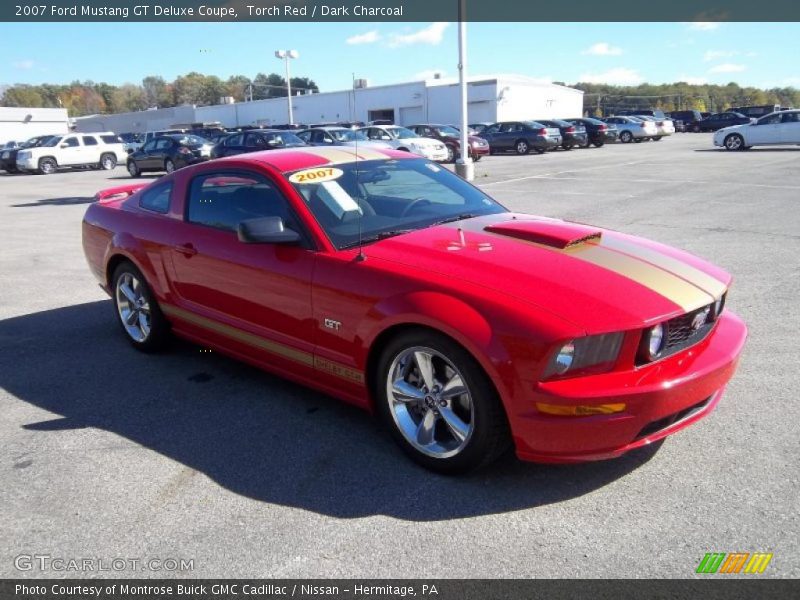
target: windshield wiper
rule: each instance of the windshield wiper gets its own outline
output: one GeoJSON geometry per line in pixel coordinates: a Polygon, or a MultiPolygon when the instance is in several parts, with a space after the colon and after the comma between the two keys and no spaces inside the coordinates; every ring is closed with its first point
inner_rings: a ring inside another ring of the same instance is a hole
{"type": "Polygon", "coordinates": [[[340,247],[340,249],[347,249],[359,246],[360,245],[374,242],[391,237],[392,237],[415,231],[415,229],[404,229],[400,230],[392,230],[379,232],[371,235],[365,236],[360,239],[340,247]]]}
{"type": "Polygon", "coordinates": [[[433,223],[430,226],[440,225],[466,219],[477,217],[478,215],[474,213],[462,213],[464,214],[455,215],[441,220],[433,223]]]}

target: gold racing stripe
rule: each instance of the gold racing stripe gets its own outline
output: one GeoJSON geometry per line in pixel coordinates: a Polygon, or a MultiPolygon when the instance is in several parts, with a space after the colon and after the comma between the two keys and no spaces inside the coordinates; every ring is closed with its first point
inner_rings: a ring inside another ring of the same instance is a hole
{"type": "Polygon", "coordinates": [[[363,148],[358,148],[358,152],[355,151],[355,147],[339,147],[333,148],[310,147],[302,149],[302,152],[320,157],[329,161],[329,164],[335,164],[352,163],[358,160],[374,160],[376,159],[389,160],[390,157],[373,149],[363,148]]]}
{"type": "Polygon", "coordinates": [[[663,269],[642,260],[594,243],[586,243],[573,247],[569,247],[561,251],[577,258],[617,273],[644,286],[661,295],[681,307],[685,312],[689,312],[712,303],[714,298],[701,289],[685,280],[663,269]]]}
{"type": "Polygon", "coordinates": [[[705,291],[716,299],[720,298],[727,289],[725,284],[712,276],[676,258],[663,254],[656,250],[638,245],[628,240],[604,235],[600,240],[599,245],[619,251],[650,263],[658,267],[673,273],[705,291]]]}
{"type": "Polygon", "coordinates": [[[311,353],[296,349],[281,343],[275,342],[237,328],[229,326],[171,305],[163,304],[160,309],[168,316],[175,317],[234,340],[316,369],[352,382],[363,383],[365,379],[362,372],[333,361],[316,356],[311,353]]]}

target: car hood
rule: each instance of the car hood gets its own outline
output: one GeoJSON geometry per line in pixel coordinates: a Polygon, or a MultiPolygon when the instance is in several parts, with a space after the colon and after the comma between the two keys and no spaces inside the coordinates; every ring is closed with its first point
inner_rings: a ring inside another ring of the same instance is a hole
{"type": "Polygon", "coordinates": [[[719,129],[714,134],[718,136],[730,132],[741,129],[750,125],[749,123],[734,125],[719,129]]]}
{"type": "Polygon", "coordinates": [[[453,279],[478,286],[493,294],[510,296],[524,303],[538,306],[584,329],[588,334],[640,328],[706,306],[722,296],[732,279],[726,272],[688,253],[647,240],[600,228],[523,214],[503,213],[428,228],[376,242],[364,249],[367,257],[407,266],[413,272],[426,271],[435,275],[438,281],[453,279]]]}
{"type": "Polygon", "coordinates": [[[414,145],[422,147],[436,147],[441,146],[445,143],[434,138],[422,137],[416,137],[418,138],[413,138],[397,139],[396,141],[402,144],[410,145],[414,145]]]}

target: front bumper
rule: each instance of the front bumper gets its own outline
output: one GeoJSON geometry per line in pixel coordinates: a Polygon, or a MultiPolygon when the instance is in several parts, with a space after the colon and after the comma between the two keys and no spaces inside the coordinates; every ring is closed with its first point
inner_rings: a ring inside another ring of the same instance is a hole
{"type": "Polygon", "coordinates": [[[418,153],[430,160],[437,162],[442,162],[448,160],[448,152],[446,146],[443,145],[441,149],[430,147],[423,147],[418,149],[418,153]]]}
{"type": "Polygon", "coordinates": [[[653,364],[626,371],[614,371],[603,374],[537,384],[531,398],[530,411],[512,416],[510,420],[518,457],[528,461],[565,463],[609,459],[654,442],[678,431],[701,419],[714,410],[726,385],[734,373],[747,335],[747,328],[740,318],[726,310],[720,318],[711,334],[698,344],[653,364]],[[625,403],[625,411],[613,414],[582,416],[558,416],[541,413],[535,407],[538,402],[568,406],[625,403]]]}
{"type": "Polygon", "coordinates": [[[488,143],[484,144],[486,145],[480,146],[470,144],[470,155],[474,157],[475,156],[482,156],[490,154],[490,147],[488,143]]]}
{"type": "Polygon", "coordinates": [[[38,159],[32,158],[21,159],[18,157],[16,161],[16,165],[17,169],[22,170],[34,170],[38,169],[38,159]]]}

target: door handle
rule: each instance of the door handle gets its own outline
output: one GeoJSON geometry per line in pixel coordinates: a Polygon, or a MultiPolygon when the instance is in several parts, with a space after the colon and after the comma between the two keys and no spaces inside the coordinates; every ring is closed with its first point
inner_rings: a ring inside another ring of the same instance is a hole
{"type": "Polygon", "coordinates": [[[186,243],[173,247],[176,251],[188,257],[192,256],[197,254],[197,249],[190,243],[186,243]]]}

